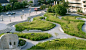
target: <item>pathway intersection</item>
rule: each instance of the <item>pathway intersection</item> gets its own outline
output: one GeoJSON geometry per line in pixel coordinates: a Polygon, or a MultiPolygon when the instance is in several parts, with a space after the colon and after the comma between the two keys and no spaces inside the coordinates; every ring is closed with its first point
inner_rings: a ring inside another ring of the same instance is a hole
{"type": "MultiPolygon", "coordinates": [[[[61,25],[56,23],[53,24],[57,24],[55,25],[57,26],[52,29],[48,31],[39,31],[42,32],[46,32],[52,35],[54,37],[51,37],[51,38],[39,41],[32,41],[27,39],[21,38],[27,41],[27,46],[21,49],[23,50],[24,49],[25,50],[32,47],[33,46],[39,43],[40,42],[44,42],[50,40],[56,39],[57,38],[61,38],[59,39],[64,38],[73,38],[86,40],[86,39],[81,38],[69,35],[63,32],[62,28],[61,30],[61,25]],[[56,32],[58,35],[57,37],[55,34],[56,32]]],[[[16,32],[15,29],[16,28],[12,25],[14,25],[19,22],[22,21],[23,21],[23,22],[27,20],[27,18],[35,15],[36,18],[36,14],[37,16],[39,14],[44,15],[40,13],[43,13],[43,11],[39,11],[38,13],[37,11],[37,15],[35,12],[32,12],[30,15],[30,16],[27,14],[24,15],[23,19],[21,19],[21,16],[14,18],[15,17],[11,17],[12,21],[10,22],[8,18],[6,19],[3,20],[5,21],[0,21],[0,23],[6,24],[8,26],[9,24],[10,29],[13,29],[9,31],[12,32],[16,32]]],[[[30,31],[25,31],[28,32],[30,31]]],[[[83,20],[84,20],[84,19],[83,18],[83,20]]],[[[86,20],[85,19],[85,21],[86,21],[86,20]]],[[[36,30],[36,32],[37,32],[37,31],[36,30]]],[[[24,31],[24,33],[25,33],[25,32],[24,31]]]]}

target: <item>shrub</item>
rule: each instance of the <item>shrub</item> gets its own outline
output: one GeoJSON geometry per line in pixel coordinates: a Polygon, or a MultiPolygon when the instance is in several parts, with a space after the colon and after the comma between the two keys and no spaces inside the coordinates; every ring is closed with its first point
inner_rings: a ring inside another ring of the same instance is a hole
{"type": "Polygon", "coordinates": [[[52,35],[47,33],[13,33],[16,34],[21,38],[24,38],[29,39],[35,41],[37,41],[47,39],[51,37],[52,37],[52,35]]]}
{"type": "Polygon", "coordinates": [[[41,4],[40,9],[42,9],[42,10],[46,8],[46,5],[42,5],[41,4]]]}
{"type": "Polygon", "coordinates": [[[51,13],[52,11],[52,7],[51,6],[46,10],[51,13]]]}
{"type": "Polygon", "coordinates": [[[40,19],[45,19],[45,17],[40,17],[40,19]]]}
{"type": "Polygon", "coordinates": [[[78,8],[77,12],[81,13],[81,10],[79,9],[78,8]]]}
{"type": "Polygon", "coordinates": [[[18,46],[22,46],[26,44],[26,41],[22,39],[19,38],[19,42],[18,46]]]}

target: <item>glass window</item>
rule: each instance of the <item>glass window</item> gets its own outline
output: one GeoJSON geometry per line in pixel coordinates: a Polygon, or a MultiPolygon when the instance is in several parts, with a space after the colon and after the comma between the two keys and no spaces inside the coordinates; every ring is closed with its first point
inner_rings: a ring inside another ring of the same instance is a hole
{"type": "Polygon", "coordinates": [[[82,2],[85,3],[85,1],[82,2]]]}
{"type": "Polygon", "coordinates": [[[86,7],[86,5],[83,6],[86,7]]]}
{"type": "Polygon", "coordinates": [[[9,45],[12,45],[10,41],[9,45]]]}
{"type": "Polygon", "coordinates": [[[14,44],[15,45],[16,45],[15,41],[14,44]]]}

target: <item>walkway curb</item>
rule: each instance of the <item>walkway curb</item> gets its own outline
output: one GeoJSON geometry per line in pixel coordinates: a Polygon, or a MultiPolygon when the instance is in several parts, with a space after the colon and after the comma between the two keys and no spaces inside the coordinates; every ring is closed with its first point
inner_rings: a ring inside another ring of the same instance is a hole
{"type": "Polygon", "coordinates": [[[27,40],[25,44],[26,45],[20,46],[21,49],[27,46],[28,42],[27,44],[27,40]]]}

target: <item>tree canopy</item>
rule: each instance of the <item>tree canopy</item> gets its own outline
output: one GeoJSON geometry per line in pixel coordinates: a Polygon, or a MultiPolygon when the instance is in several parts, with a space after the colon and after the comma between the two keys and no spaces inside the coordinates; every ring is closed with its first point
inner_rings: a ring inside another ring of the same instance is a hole
{"type": "Polygon", "coordinates": [[[0,3],[0,12],[1,12],[3,7],[2,6],[0,3]]]}
{"type": "Polygon", "coordinates": [[[18,0],[10,0],[10,2],[14,2],[12,3],[18,2],[18,0]]]}

